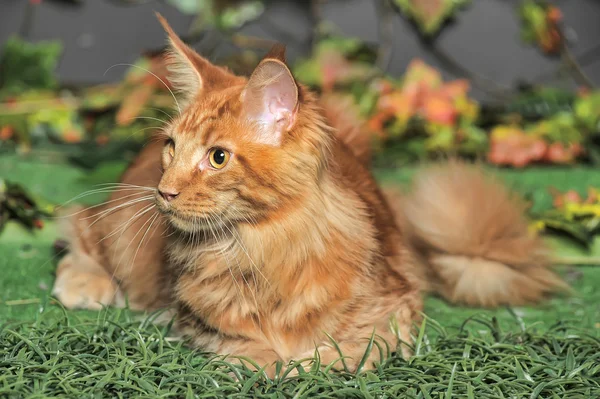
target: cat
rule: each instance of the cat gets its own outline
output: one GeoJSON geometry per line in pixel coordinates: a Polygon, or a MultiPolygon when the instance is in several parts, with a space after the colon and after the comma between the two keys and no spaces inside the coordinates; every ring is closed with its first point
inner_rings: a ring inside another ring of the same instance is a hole
{"type": "Polygon", "coordinates": [[[422,169],[409,192],[381,191],[369,169],[370,150],[353,107],[332,97],[320,98],[295,80],[286,63],[283,46],[276,44],[247,79],[212,64],[186,45],[158,14],[170,42],[172,62],[170,82],[181,92],[178,104],[180,112],[129,166],[107,203],[93,208],[71,210],[65,226],[70,252],[59,262],[53,293],[67,308],[99,309],[102,305],[124,306],[146,310],[172,306],[177,310],[177,328],[197,346],[218,354],[249,357],[272,374],[276,362],[314,358],[316,349],[322,364],[356,371],[359,366],[372,367],[395,350],[408,357],[411,333],[421,317],[423,292],[433,292],[454,303],[476,306],[518,305],[535,302],[567,286],[550,268],[548,252],[539,238],[529,233],[522,203],[504,186],[477,167],[453,160],[422,169]]]}

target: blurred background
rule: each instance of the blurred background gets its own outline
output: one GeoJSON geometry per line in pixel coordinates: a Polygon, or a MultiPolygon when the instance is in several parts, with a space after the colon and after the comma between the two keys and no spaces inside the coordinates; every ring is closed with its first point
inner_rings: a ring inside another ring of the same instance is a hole
{"type": "Polygon", "coordinates": [[[40,188],[21,175],[31,162],[41,163],[61,177],[63,173],[82,173],[86,178],[72,187],[82,188],[115,180],[147,139],[174,111],[163,55],[165,35],[154,13],[161,12],[182,38],[210,60],[247,75],[275,41],[287,44],[289,64],[299,81],[347,106],[352,123],[361,125],[376,170],[391,170],[450,155],[485,161],[495,167],[520,169],[533,166],[594,168],[600,161],[600,91],[600,2],[595,0],[561,1],[523,0],[320,0],[304,1],[270,0],[3,0],[0,4],[0,174],[5,200],[0,199],[0,221],[17,218],[29,226],[39,223],[44,212],[32,201],[28,188],[54,198],[65,198],[64,189],[40,188]],[[9,205],[7,198],[19,198],[9,205]]]}
{"type": "MultiPolygon", "coordinates": [[[[316,21],[328,24],[336,34],[355,38],[370,44],[382,44],[383,40],[390,49],[385,70],[394,76],[401,76],[412,59],[418,56],[441,71],[447,78],[463,76],[430,51],[409,14],[398,9],[402,4],[419,3],[424,7],[439,7],[443,16],[448,8],[457,16],[441,30],[435,40],[436,47],[448,53],[471,71],[503,85],[513,85],[523,82],[553,84],[566,83],[559,70],[561,57],[547,57],[544,52],[520,40],[523,28],[518,12],[523,2],[516,0],[439,1],[391,1],[395,9],[389,6],[382,10],[382,0],[359,0],[299,1],[279,0],[266,2],[245,1],[246,4],[262,4],[249,12],[239,11],[242,17],[229,23],[235,33],[286,43],[291,60],[310,56],[316,21]],[[454,12],[453,4],[466,4],[454,12]]],[[[190,38],[196,49],[216,61],[235,53],[241,42],[232,38],[230,32],[221,32],[208,21],[202,26],[198,19],[204,7],[236,5],[236,1],[186,0],[99,0],[93,1],[45,0],[34,2],[23,0],[3,0],[0,4],[0,44],[17,33],[34,42],[51,39],[61,41],[63,49],[56,72],[61,83],[80,85],[115,81],[123,76],[124,70],[118,70],[105,74],[107,68],[117,63],[134,62],[144,51],[160,48],[164,42],[164,34],[154,15],[155,10],[163,13],[177,32],[190,38]],[[194,28],[206,30],[194,35],[194,28]]],[[[562,1],[551,2],[562,12],[561,27],[572,51],[584,72],[594,81],[600,81],[600,2],[593,0],[562,1]]],[[[474,87],[474,97],[486,99],[485,93],[474,87]]]]}

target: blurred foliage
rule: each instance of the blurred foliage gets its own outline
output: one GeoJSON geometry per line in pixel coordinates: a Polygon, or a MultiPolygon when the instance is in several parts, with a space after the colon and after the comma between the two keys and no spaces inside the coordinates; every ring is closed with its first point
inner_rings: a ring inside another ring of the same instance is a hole
{"type": "Polygon", "coordinates": [[[521,35],[523,40],[529,43],[536,43],[546,54],[555,54],[559,52],[563,40],[559,28],[559,24],[562,19],[562,14],[558,8],[549,4],[545,1],[535,0],[524,0],[521,4],[519,12],[522,24],[522,30],[521,35]]]}
{"type": "Polygon", "coordinates": [[[600,190],[596,188],[588,188],[587,198],[583,198],[577,191],[572,190],[562,193],[554,189],[550,190],[553,196],[553,208],[537,214],[533,215],[532,229],[537,231],[559,233],[574,241],[578,244],[588,248],[593,244],[595,238],[600,232],[600,190]]]}
{"type": "Polygon", "coordinates": [[[59,42],[53,41],[48,41],[36,43],[31,43],[23,40],[17,37],[11,37],[5,42],[1,53],[0,62],[0,83],[3,95],[17,94],[29,89],[54,89],[58,87],[58,83],[54,71],[57,65],[59,57],[62,51],[62,46],[59,42]]]}
{"type": "Polygon", "coordinates": [[[52,215],[55,209],[54,205],[41,198],[29,193],[22,187],[18,184],[0,178],[0,233],[9,220],[15,220],[29,229],[39,229],[43,228],[43,218],[52,215]]]}
{"type": "MultiPolygon", "coordinates": [[[[418,59],[412,61],[403,77],[396,79],[382,73],[374,65],[377,54],[376,49],[356,39],[328,35],[318,42],[311,57],[299,61],[292,67],[298,80],[323,93],[338,93],[353,96],[375,148],[391,150],[381,152],[377,157],[380,166],[388,166],[449,154],[485,159],[494,164],[522,167],[532,163],[570,164],[589,155],[588,142],[600,129],[600,93],[587,91],[572,92],[543,88],[529,88],[501,106],[480,104],[470,96],[470,82],[465,79],[444,82],[440,72],[418,59]]],[[[142,57],[130,69],[121,83],[80,89],[74,92],[43,90],[43,84],[36,90],[22,90],[19,95],[11,95],[14,85],[11,81],[0,89],[0,95],[4,100],[0,105],[0,151],[9,148],[8,141],[26,153],[37,145],[45,143],[80,143],[77,155],[67,157],[82,167],[93,168],[102,162],[102,157],[126,156],[172,116],[174,103],[164,57],[160,55],[142,57]],[[129,142],[137,145],[117,144],[129,142]]],[[[248,69],[244,64],[253,65],[257,59],[245,52],[229,60],[232,69],[248,69]]]]}
{"type": "Polygon", "coordinates": [[[421,32],[426,36],[432,36],[436,34],[447,20],[453,17],[460,8],[470,3],[470,0],[392,0],[396,4],[404,14],[413,20],[418,26],[421,32]]]}
{"type": "MultiPolygon", "coordinates": [[[[587,89],[575,91],[525,86],[500,102],[480,103],[471,96],[471,86],[476,84],[475,79],[444,80],[441,73],[420,59],[412,60],[402,77],[391,77],[377,68],[380,49],[356,39],[318,32],[314,36],[313,51],[309,56],[294,63],[291,67],[299,81],[324,94],[338,94],[355,102],[360,115],[352,115],[353,120],[366,126],[364,133],[372,144],[376,167],[388,167],[449,155],[486,160],[492,164],[522,168],[535,163],[553,164],[600,163],[600,92],[587,89]]],[[[128,71],[122,82],[67,90],[58,86],[55,71],[62,45],[52,42],[30,43],[13,37],[4,46],[0,63],[0,153],[14,151],[69,162],[94,174],[115,170],[115,162],[131,160],[151,135],[173,116],[175,105],[163,55],[154,53],[140,58],[128,71]]],[[[213,29],[232,31],[261,15],[268,1],[167,0],[183,12],[198,16],[193,28],[198,32],[213,29]]],[[[524,40],[537,44],[548,54],[558,52],[563,45],[559,25],[562,16],[558,9],[541,1],[523,0],[519,10],[524,40]]],[[[399,11],[415,21],[415,26],[431,43],[446,21],[467,4],[468,0],[392,0],[399,11]]],[[[557,209],[554,214],[544,215],[537,227],[568,231],[582,242],[590,230],[580,224],[580,218],[557,209]]],[[[237,73],[249,74],[260,58],[255,51],[244,50],[221,62],[237,73]]]]}
{"type": "Polygon", "coordinates": [[[490,133],[491,141],[488,160],[495,164],[521,167],[533,162],[544,162],[558,164],[569,164],[575,162],[577,158],[586,154],[585,149],[593,150],[591,140],[600,130],[600,92],[591,93],[584,91],[575,97],[569,110],[560,110],[542,120],[522,126],[521,124],[500,125],[493,128],[490,133]]]}
{"type": "Polygon", "coordinates": [[[575,92],[539,87],[528,87],[504,104],[480,104],[470,96],[470,81],[463,79],[445,82],[440,72],[418,59],[412,61],[403,77],[397,79],[384,75],[374,65],[375,52],[363,43],[347,38],[328,37],[317,45],[311,58],[300,61],[293,69],[299,80],[322,92],[332,92],[352,94],[369,128],[367,132],[376,146],[386,150],[377,155],[380,166],[393,166],[446,154],[460,155],[472,158],[484,158],[494,164],[521,167],[534,163],[571,164],[589,155],[587,149],[593,149],[590,141],[600,130],[600,92],[581,91],[575,92]]]}
{"type": "Polygon", "coordinates": [[[191,34],[195,34],[211,28],[215,28],[227,31],[232,31],[257,18],[262,14],[265,8],[264,1],[257,0],[167,0],[168,3],[176,7],[183,13],[196,16],[191,28],[191,34]]]}
{"type": "Polygon", "coordinates": [[[312,57],[298,62],[294,67],[294,74],[298,80],[319,90],[330,91],[336,88],[340,88],[356,82],[365,82],[380,72],[373,65],[377,56],[376,50],[355,38],[335,37],[330,36],[324,38],[316,44],[312,57]]]}
{"type": "Polygon", "coordinates": [[[174,103],[166,73],[166,65],[162,56],[146,56],[131,66],[122,83],[103,85],[71,91],[67,90],[55,91],[44,90],[43,85],[36,89],[32,88],[13,95],[11,82],[0,87],[0,135],[0,152],[16,149],[25,154],[38,149],[53,151],[59,159],[67,159],[82,167],[92,169],[102,163],[116,158],[127,159],[135,154],[152,132],[160,127],[172,115],[174,103]]]}
{"type": "Polygon", "coordinates": [[[419,134],[424,136],[424,147],[429,152],[448,152],[453,150],[469,154],[474,154],[485,150],[487,139],[485,133],[474,124],[479,114],[479,105],[468,97],[469,82],[465,80],[443,82],[440,73],[420,60],[414,60],[409,66],[403,79],[399,83],[386,78],[374,81],[372,88],[377,94],[378,98],[369,122],[371,129],[383,138],[396,138],[411,134],[419,134]]]}

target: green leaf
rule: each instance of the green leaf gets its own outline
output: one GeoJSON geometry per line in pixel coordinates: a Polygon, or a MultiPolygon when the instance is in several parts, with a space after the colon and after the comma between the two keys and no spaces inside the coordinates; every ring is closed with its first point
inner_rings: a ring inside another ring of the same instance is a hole
{"type": "Polygon", "coordinates": [[[236,6],[224,8],[218,17],[218,27],[224,30],[231,30],[239,28],[248,22],[257,19],[264,11],[264,5],[262,1],[255,0],[257,1],[245,1],[236,6]]]}
{"type": "Polygon", "coordinates": [[[212,4],[212,0],[167,0],[167,4],[168,3],[175,7],[180,11],[185,14],[191,15],[195,15],[205,9],[207,3],[212,4]]]}
{"type": "Polygon", "coordinates": [[[196,16],[190,29],[191,33],[198,33],[214,27],[226,31],[230,31],[239,28],[248,22],[258,18],[265,10],[264,1],[260,0],[232,0],[228,1],[202,0],[166,0],[171,4],[176,7],[183,13],[196,16]]]}
{"type": "Polygon", "coordinates": [[[582,224],[576,221],[567,219],[554,211],[549,211],[536,218],[535,223],[542,223],[546,232],[551,233],[558,233],[566,235],[569,238],[574,240],[581,245],[588,247],[592,241],[592,236],[586,227],[582,224]]]}
{"type": "Polygon", "coordinates": [[[427,0],[394,0],[394,2],[406,16],[414,20],[423,34],[427,36],[432,36],[438,32],[446,21],[454,16],[458,10],[470,2],[469,0],[439,0],[435,1],[427,0]]]}

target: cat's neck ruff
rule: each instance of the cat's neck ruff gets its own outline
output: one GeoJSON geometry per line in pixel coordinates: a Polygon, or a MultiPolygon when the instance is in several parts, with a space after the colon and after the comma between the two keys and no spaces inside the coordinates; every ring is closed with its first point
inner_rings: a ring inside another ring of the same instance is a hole
{"type": "Polygon", "coordinates": [[[300,268],[310,259],[322,259],[328,256],[330,245],[346,245],[350,247],[358,240],[364,240],[365,236],[375,234],[368,221],[368,217],[355,194],[343,190],[326,174],[319,183],[319,188],[308,196],[292,210],[288,210],[283,217],[256,225],[244,224],[238,227],[240,243],[232,248],[245,247],[248,256],[244,253],[245,258],[249,257],[267,274],[280,275],[282,268],[293,270],[300,268]]]}

